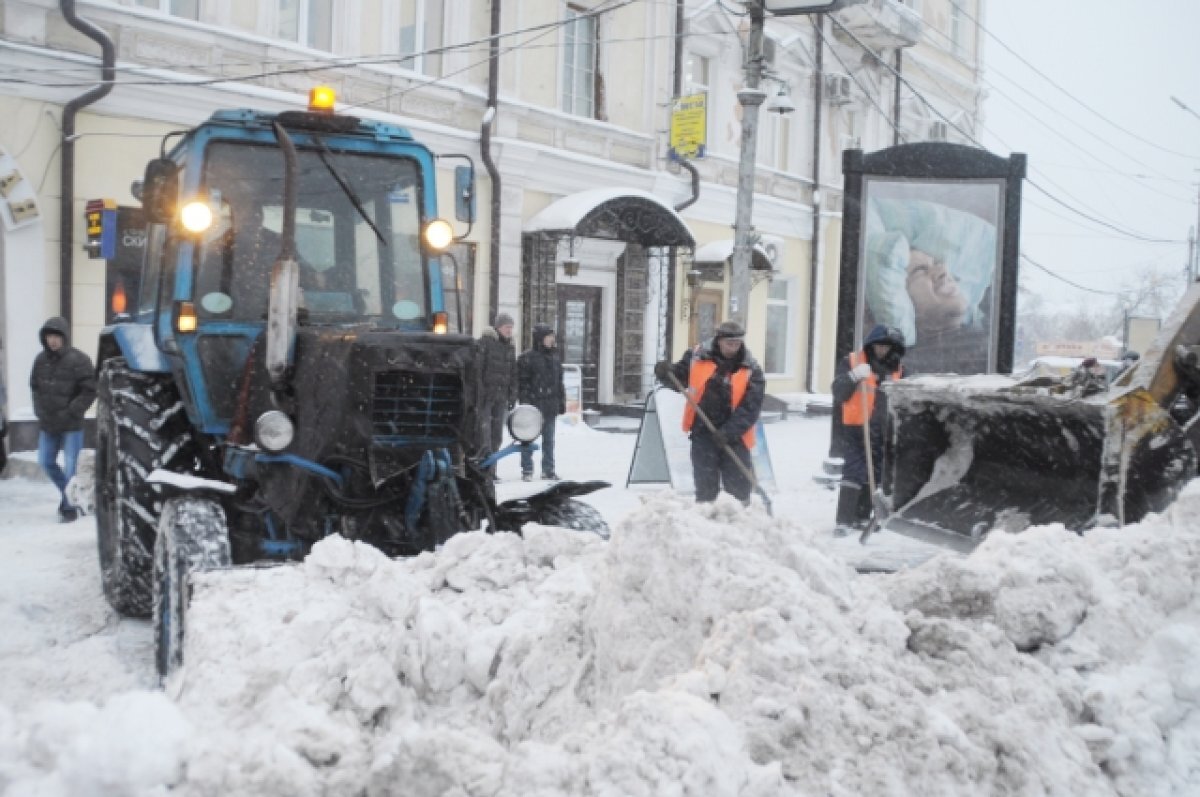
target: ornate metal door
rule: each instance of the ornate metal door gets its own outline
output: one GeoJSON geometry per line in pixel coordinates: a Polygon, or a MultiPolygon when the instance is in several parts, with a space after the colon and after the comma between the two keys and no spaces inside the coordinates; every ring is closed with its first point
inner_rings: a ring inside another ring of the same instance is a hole
{"type": "Polygon", "coordinates": [[[558,301],[558,323],[557,336],[563,363],[580,365],[582,375],[582,395],[584,406],[594,406],[598,401],[598,373],[601,323],[602,289],[597,287],[559,284],[557,289],[558,301]]]}

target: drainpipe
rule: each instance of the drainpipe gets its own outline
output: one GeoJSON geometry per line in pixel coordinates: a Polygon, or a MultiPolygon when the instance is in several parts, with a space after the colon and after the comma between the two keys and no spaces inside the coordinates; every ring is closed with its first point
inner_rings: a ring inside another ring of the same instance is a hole
{"type": "Polygon", "coordinates": [[[75,118],[80,110],[98,101],[111,92],[115,75],[115,45],[102,29],[77,15],[74,0],[60,0],[60,9],[67,23],[73,28],[99,44],[101,48],[101,84],[70,100],[63,108],[61,127],[60,252],[60,313],[70,324],[72,317],[74,192],[75,152],[75,118]]]}
{"type": "MultiPolygon", "coordinates": [[[[673,96],[677,98],[681,95],[682,88],[685,17],[685,0],[676,0],[675,27],[674,35],[673,96]]],[[[667,295],[665,300],[669,309],[665,333],[668,359],[672,356],[675,324],[676,278],[678,266],[678,247],[672,246],[670,250],[668,265],[667,295]]],[[[697,168],[685,158],[680,158],[678,162],[681,167],[689,172],[691,177],[691,196],[673,207],[678,213],[692,205],[698,200],[700,189],[700,178],[697,168]]]]}
{"type": "Polygon", "coordinates": [[[893,105],[893,146],[897,146],[901,143],[900,136],[902,111],[901,106],[901,89],[902,83],[903,49],[897,46],[894,56],[894,69],[895,73],[893,105]]]}
{"type": "Polygon", "coordinates": [[[817,288],[819,273],[820,239],[821,134],[822,128],[823,88],[824,14],[816,14],[811,17],[815,35],[813,141],[813,204],[810,256],[810,287],[806,365],[806,390],[811,393],[816,392],[814,385],[816,378],[815,349],[816,319],[818,304],[817,288]]]}
{"type": "Polygon", "coordinates": [[[489,263],[489,313],[487,324],[491,323],[499,309],[500,250],[501,228],[501,175],[492,157],[491,148],[492,129],[497,109],[499,69],[499,49],[498,42],[501,18],[501,0],[491,0],[488,80],[487,91],[487,107],[481,127],[481,157],[489,176],[491,183],[489,263]]]}

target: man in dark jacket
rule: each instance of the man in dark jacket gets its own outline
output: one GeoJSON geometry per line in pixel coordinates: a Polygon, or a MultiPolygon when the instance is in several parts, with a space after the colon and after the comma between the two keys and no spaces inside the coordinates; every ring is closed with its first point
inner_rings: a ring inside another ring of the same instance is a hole
{"type": "Polygon", "coordinates": [[[904,335],[898,328],[876,325],[866,337],[861,350],[852,352],[837,363],[832,388],[834,412],[839,414],[842,424],[843,473],[836,513],[835,536],[845,536],[870,519],[872,508],[868,472],[863,426],[868,423],[871,445],[871,461],[874,483],[878,484],[881,476],[887,413],[886,394],[877,389],[883,380],[897,380],[904,375],[901,359],[905,353],[904,335]]]}
{"type": "Polygon", "coordinates": [[[743,345],[744,331],[736,322],[728,321],[719,326],[709,347],[696,346],[675,363],[660,361],[655,368],[656,377],[667,387],[677,389],[670,376],[686,387],[700,409],[716,428],[721,439],[715,437],[689,404],[684,411],[683,427],[690,435],[696,502],[712,502],[722,488],[744,503],[748,502],[753,485],[731,457],[735,457],[752,473],[751,452],[765,392],[765,377],[757,362],[743,345]]]}
{"type": "MultiPolygon", "coordinates": [[[[556,351],[555,334],[550,326],[538,323],[532,330],[532,349],[523,353],[518,359],[519,401],[524,404],[530,404],[538,408],[543,415],[544,423],[541,439],[541,465],[543,479],[555,480],[559,478],[555,471],[554,449],[556,416],[565,413],[565,392],[562,379],[562,367],[556,351]]],[[[525,448],[520,455],[523,481],[531,481],[533,472],[532,450],[525,448]]]]}
{"type": "Polygon", "coordinates": [[[74,475],[79,454],[83,445],[83,416],[96,397],[96,381],[93,366],[87,355],[69,345],[69,327],[64,318],[56,317],[48,320],[39,332],[43,350],[34,360],[30,381],[35,413],[40,425],[38,453],[39,464],[62,494],[59,510],[60,521],[69,522],[78,518],[78,509],[72,506],[66,496],[66,486],[74,475]],[[64,467],[60,469],[57,460],[60,449],[64,457],[64,467]]]}
{"type": "MultiPolygon", "coordinates": [[[[497,452],[502,446],[505,417],[508,410],[514,406],[517,397],[516,358],[514,343],[512,339],[513,319],[508,313],[497,313],[493,326],[484,328],[477,345],[477,354],[479,359],[481,434],[481,442],[487,454],[497,452]]],[[[490,474],[495,478],[494,465],[490,474]]]]}

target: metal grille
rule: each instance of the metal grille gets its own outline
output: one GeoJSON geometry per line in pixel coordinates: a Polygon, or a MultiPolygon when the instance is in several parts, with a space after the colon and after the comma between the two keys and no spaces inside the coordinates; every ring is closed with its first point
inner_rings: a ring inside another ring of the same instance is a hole
{"type": "Polygon", "coordinates": [[[373,443],[395,445],[417,443],[450,443],[458,438],[463,419],[463,384],[455,374],[431,374],[403,371],[376,373],[371,416],[373,443]]]}

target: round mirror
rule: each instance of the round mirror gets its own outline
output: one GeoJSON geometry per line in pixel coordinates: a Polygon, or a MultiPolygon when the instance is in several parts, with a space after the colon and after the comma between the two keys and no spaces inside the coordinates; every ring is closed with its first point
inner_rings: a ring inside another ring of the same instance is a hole
{"type": "Polygon", "coordinates": [[[402,300],[397,302],[393,305],[392,312],[395,317],[400,320],[413,320],[421,317],[421,309],[419,304],[410,300],[402,300]]]}
{"type": "Polygon", "coordinates": [[[232,297],[227,294],[219,292],[214,292],[206,294],[202,299],[200,303],[202,308],[210,314],[218,315],[228,312],[232,307],[233,302],[232,297]]]}

